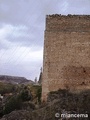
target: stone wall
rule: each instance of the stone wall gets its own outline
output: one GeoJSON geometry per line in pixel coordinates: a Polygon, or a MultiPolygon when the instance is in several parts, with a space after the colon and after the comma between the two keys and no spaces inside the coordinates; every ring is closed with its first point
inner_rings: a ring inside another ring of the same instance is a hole
{"type": "Polygon", "coordinates": [[[61,88],[62,89],[67,89],[67,88],[73,91],[73,90],[80,89],[86,89],[90,88],[90,15],[70,15],[66,16],[58,15],[48,15],[46,18],[46,28],[45,32],[44,49],[43,71],[42,91],[42,99],[45,100],[46,100],[48,92],[57,90],[61,88]]]}

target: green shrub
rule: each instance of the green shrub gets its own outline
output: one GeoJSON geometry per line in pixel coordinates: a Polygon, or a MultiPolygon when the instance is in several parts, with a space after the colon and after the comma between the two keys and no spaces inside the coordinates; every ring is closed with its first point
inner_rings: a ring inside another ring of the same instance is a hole
{"type": "Polygon", "coordinates": [[[22,98],[22,101],[27,101],[31,100],[31,96],[32,97],[30,93],[29,95],[29,91],[26,89],[22,90],[19,96],[21,100],[22,98]]]}
{"type": "Polygon", "coordinates": [[[41,98],[42,88],[40,86],[37,90],[36,97],[37,95],[38,101],[40,104],[41,102],[41,98]]]}
{"type": "Polygon", "coordinates": [[[5,105],[5,107],[3,113],[6,114],[7,114],[11,112],[16,109],[16,110],[20,109],[20,108],[22,104],[22,100],[20,99],[18,98],[20,97],[14,96],[10,98],[5,105]]]}

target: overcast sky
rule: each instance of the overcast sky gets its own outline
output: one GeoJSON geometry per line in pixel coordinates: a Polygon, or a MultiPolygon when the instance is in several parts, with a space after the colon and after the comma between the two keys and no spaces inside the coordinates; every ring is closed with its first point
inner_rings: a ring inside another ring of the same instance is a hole
{"type": "Polygon", "coordinates": [[[45,20],[45,16],[48,14],[65,14],[63,15],[72,14],[89,14],[90,16],[90,0],[0,0],[0,75],[4,75],[21,76],[25,77],[29,79],[34,80],[35,77],[38,77],[40,72],[40,68],[42,67],[43,55],[43,44],[44,40],[45,20]]]}

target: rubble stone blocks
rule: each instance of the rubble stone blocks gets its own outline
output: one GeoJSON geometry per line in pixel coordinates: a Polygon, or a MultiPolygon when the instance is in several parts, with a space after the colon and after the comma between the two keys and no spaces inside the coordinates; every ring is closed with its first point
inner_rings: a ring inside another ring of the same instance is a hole
{"type": "Polygon", "coordinates": [[[59,15],[55,14],[56,15],[47,15],[46,18],[46,27],[44,41],[44,48],[43,67],[42,87],[42,100],[46,100],[47,98],[47,94],[51,91],[55,91],[59,89],[69,89],[72,91],[87,89],[90,89],[90,15],[66,15],[68,16],[63,15],[59,15]]]}

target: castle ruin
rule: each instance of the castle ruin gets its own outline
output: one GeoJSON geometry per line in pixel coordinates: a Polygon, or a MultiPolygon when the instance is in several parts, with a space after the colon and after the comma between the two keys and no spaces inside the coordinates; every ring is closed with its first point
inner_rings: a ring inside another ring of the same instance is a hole
{"type": "Polygon", "coordinates": [[[59,89],[70,89],[71,91],[87,89],[90,89],[90,15],[66,15],[68,16],[63,15],[59,15],[55,14],[57,15],[47,15],[46,18],[46,27],[44,41],[44,50],[43,69],[42,88],[42,100],[46,100],[47,98],[47,94],[51,91],[55,91],[59,89]]]}

